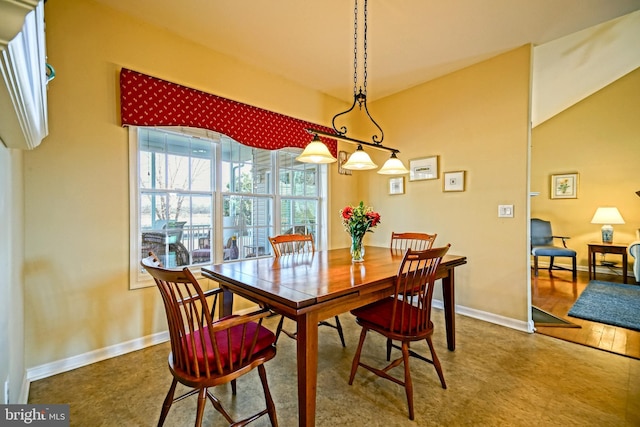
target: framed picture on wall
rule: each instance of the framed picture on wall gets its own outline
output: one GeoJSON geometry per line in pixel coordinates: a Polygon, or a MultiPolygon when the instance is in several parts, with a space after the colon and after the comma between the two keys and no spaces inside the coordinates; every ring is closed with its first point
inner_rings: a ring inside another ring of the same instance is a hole
{"type": "Polygon", "coordinates": [[[344,169],[343,166],[346,162],[348,158],[348,153],[345,151],[340,151],[338,155],[338,170],[339,174],[346,175],[352,175],[352,171],[348,169],[344,169]]]}
{"type": "Polygon", "coordinates": [[[578,173],[567,173],[563,174],[551,174],[550,199],[573,199],[577,198],[578,186],[578,173]]]}
{"type": "Polygon", "coordinates": [[[393,178],[389,178],[389,194],[392,195],[404,194],[405,193],[404,184],[404,177],[391,177],[393,178]]]}
{"type": "Polygon", "coordinates": [[[423,158],[410,160],[410,176],[409,180],[412,181],[438,179],[438,156],[432,156],[423,158]]]}
{"type": "Polygon", "coordinates": [[[453,171],[451,172],[444,172],[443,187],[443,191],[447,192],[458,191],[465,191],[465,171],[453,171]]]}

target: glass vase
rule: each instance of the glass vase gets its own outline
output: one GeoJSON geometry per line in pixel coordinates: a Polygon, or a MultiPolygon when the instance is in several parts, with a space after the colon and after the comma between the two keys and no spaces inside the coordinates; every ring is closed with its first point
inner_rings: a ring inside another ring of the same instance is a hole
{"type": "Polygon", "coordinates": [[[352,239],[351,244],[350,251],[352,258],[352,262],[364,262],[365,249],[363,243],[363,236],[358,236],[352,235],[351,238],[352,239]]]}

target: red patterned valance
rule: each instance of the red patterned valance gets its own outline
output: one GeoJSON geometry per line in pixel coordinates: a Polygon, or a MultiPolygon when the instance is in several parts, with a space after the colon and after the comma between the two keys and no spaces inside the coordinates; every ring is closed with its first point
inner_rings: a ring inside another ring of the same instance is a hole
{"type": "MultiPolygon", "coordinates": [[[[122,125],[149,126],[185,126],[208,129],[227,135],[239,143],[258,148],[273,150],[288,147],[304,148],[313,138],[305,129],[312,128],[333,133],[332,129],[200,91],[156,78],[123,68],[120,73],[121,115],[122,125]]],[[[321,138],[335,158],[337,154],[337,141],[329,138],[321,138]]]]}

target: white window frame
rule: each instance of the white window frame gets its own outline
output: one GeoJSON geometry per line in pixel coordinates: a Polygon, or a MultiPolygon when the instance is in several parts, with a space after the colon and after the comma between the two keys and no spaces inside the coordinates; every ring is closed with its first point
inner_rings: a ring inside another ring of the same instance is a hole
{"type": "MultiPolygon", "coordinates": [[[[140,222],[139,189],[139,165],[138,126],[129,126],[129,177],[130,209],[130,269],[129,288],[133,290],[155,285],[152,278],[140,268],[140,261],[138,257],[141,251],[140,242],[141,227],[140,222]]],[[[214,256],[212,263],[223,262],[222,255],[222,240],[213,236],[223,236],[223,195],[236,193],[222,192],[221,144],[217,143],[215,149],[214,186],[212,190],[213,194],[212,231],[211,243],[214,256]]],[[[328,231],[327,216],[328,173],[326,165],[318,165],[317,182],[318,190],[317,201],[318,205],[316,239],[316,248],[319,250],[326,247],[328,231]]],[[[274,151],[272,155],[272,176],[277,177],[273,181],[273,186],[270,194],[263,194],[243,193],[248,197],[270,197],[272,205],[272,230],[281,230],[280,219],[280,210],[281,198],[277,179],[280,168],[278,152],[274,151]]],[[[151,127],[158,130],[181,133],[214,141],[218,140],[219,134],[208,130],[179,127],[151,127]]],[[[190,266],[195,275],[200,277],[200,269],[198,265],[190,266]]],[[[286,199],[313,199],[314,197],[281,196],[286,199]]],[[[268,254],[270,256],[270,248],[268,254]]]]}

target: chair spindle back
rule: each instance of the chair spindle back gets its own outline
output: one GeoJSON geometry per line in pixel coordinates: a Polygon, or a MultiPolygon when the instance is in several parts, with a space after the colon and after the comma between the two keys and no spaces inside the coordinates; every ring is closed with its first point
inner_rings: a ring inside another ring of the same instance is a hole
{"type": "Polygon", "coordinates": [[[419,233],[415,232],[399,233],[392,232],[391,241],[391,250],[398,253],[404,253],[407,249],[411,249],[415,251],[421,251],[431,249],[438,234],[419,233]]]}
{"type": "Polygon", "coordinates": [[[215,320],[215,311],[218,306],[218,297],[222,289],[214,289],[203,292],[192,272],[186,267],[180,270],[172,270],[163,268],[157,258],[153,255],[142,260],[142,265],[153,278],[162,296],[168,323],[173,360],[173,368],[181,371],[195,378],[225,375],[237,370],[239,366],[248,363],[258,341],[262,318],[269,314],[266,310],[248,318],[244,316],[229,316],[223,319],[215,320]],[[206,299],[212,297],[211,303],[206,299]]]}
{"type": "Polygon", "coordinates": [[[316,251],[312,234],[283,234],[278,236],[269,237],[269,240],[273,249],[275,258],[283,255],[302,254],[312,254],[316,251]]]}
{"type": "Polygon", "coordinates": [[[416,251],[408,249],[399,268],[395,286],[394,303],[391,318],[391,328],[395,333],[405,335],[419,335],[424,331],[432,329],[430,322],[432,299],[437,269],[443,257],[450,249],[450,244],[444,247],[430,249],[422,251],[416,251]]]}

